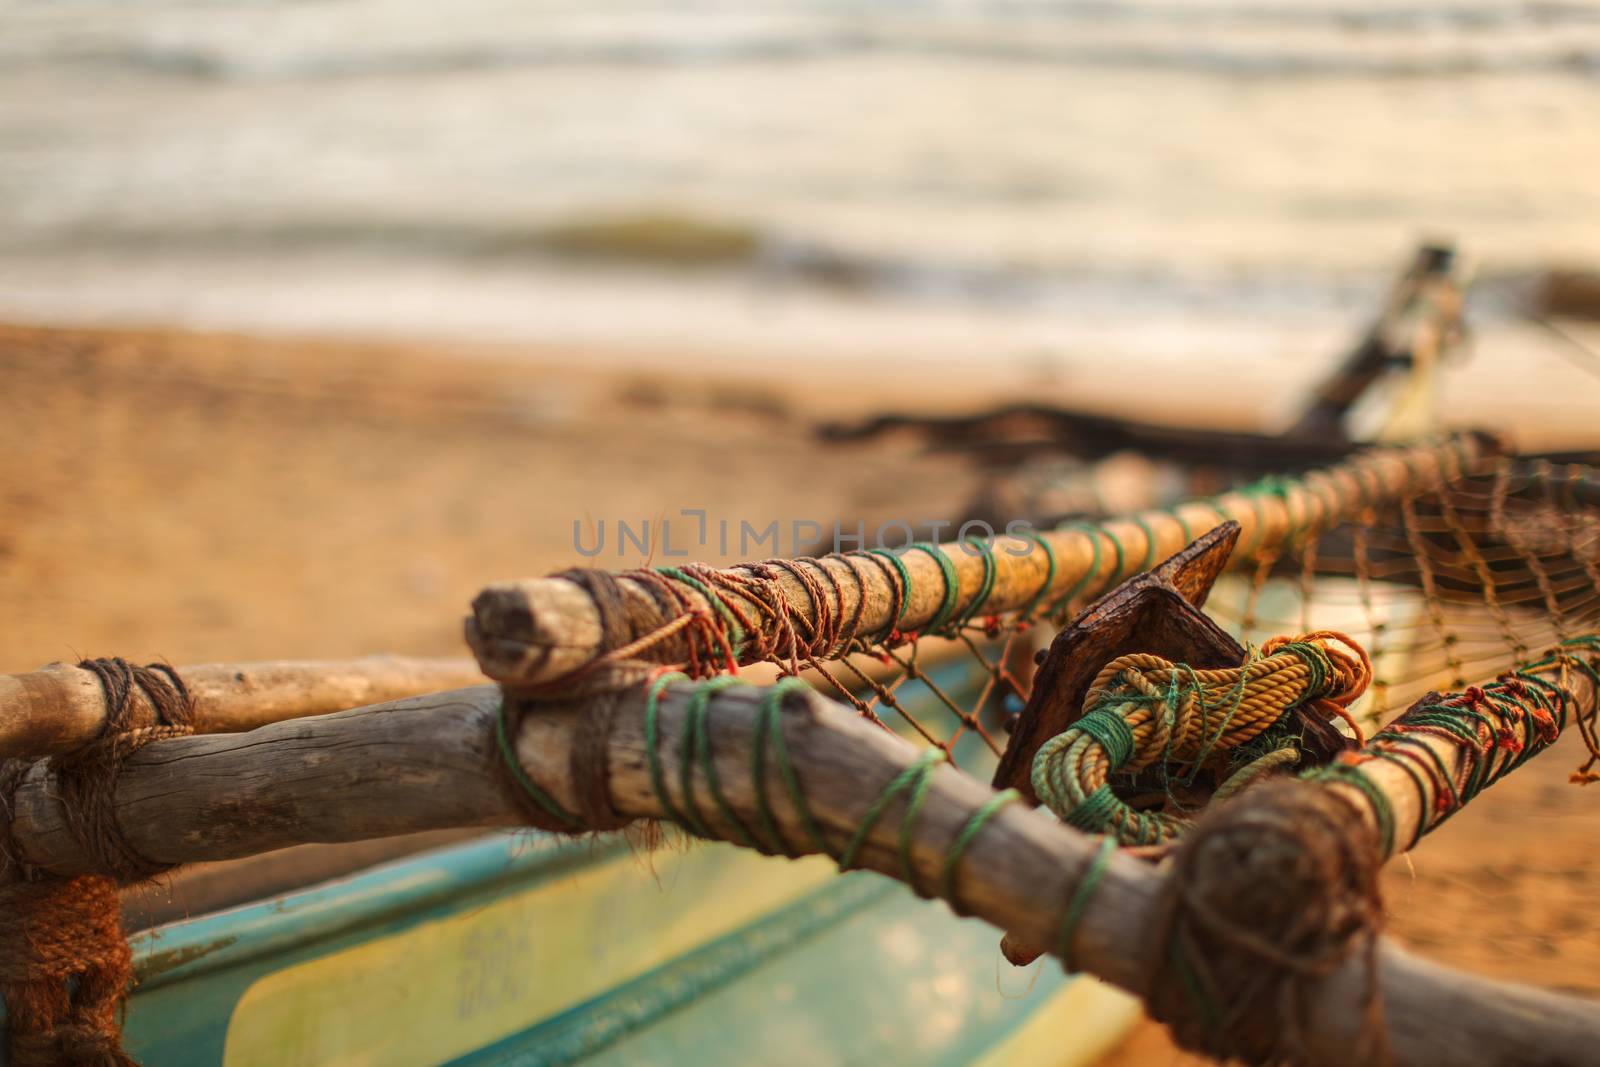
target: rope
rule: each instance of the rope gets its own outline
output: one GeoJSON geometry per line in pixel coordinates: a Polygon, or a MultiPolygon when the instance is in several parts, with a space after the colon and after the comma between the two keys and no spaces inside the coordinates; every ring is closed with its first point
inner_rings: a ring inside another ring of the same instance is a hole
{"type": "Polygon", "coordinates": [[[1102,839],[1101,844],[1083,877],[1079,879],[1064,911],[1057,941],[1057,955],[1066,970],[1072,971],[1072,946],[1088,903],[1104,874],[1111,856],[1117,849],[1117,842],[1115,838],[1108,836],[1102,839]]]}
{"type": "Polygon", "coordinates": [[[813,692],[805,682],[791,676],[762,691],[754,715],[750,778],[758,828],[747,827],[726,799],[716,769],[708,725],[715,697],[736,688],[756,689],[728,676],[701,683],[687,694],[675,755],[679,792],[677,800],[669,793],[662,752],[661,699],[668,684],[687,680],[683,674],[662,674],[647,689],[645,716],[646,760],[652,788],[665,816],[695,836],[716,841],[722,835],[702,817],[694,797],[696,766],[732,839],[770,854],[802,855],[785,841],[773,808],[770,789],[773,770],[811,845],[811,850],[831,857],[843,871],[856,869],[869,835],[897,800],[903,800],[896,840],[896,858],[901,879],[924,897],[934,895],[949,901],[958,914],[963,914],[955,893],[959,865],[975,840],[1003,808],[1020,799],[1015,789],[996,793],[970,815],[944,850],[933,895],[920,888],[912,854],[917,819],[930,790],[934,771],[948,758],[941,749],[927,749],[886,783],[871,803],[841,849],[835,850],[811,806],[784,739],[784,720],[794,713],[793,695],[813,692]]]}
{"type": "MultiPolygon", "coordinates": [[[[943,593],[940,605],[935,614],[923,627],[926,632],[938,634],[950,620],[959,599],[960,592],[958,575],[953,562],[939,546],[926,542],[918,542],[909,546],[908,550],[919,550],[935,561],[940,570],[943,583],[943,593]]],[[[906,583],[909,589],[909,578],[906,583]]]]}
{"type": "Polygon", "coordinates": [[[1379,854],[1364,818],[1343,796],[1288,778],[1263,785],[1251,803],[1219,806],[1178,845],[1157,912],[1150,943],[1163,946],[1166,966],[1156,968],[1146,1002],[1152,1016],[1168,1024],[1179,1045],[1222,1060],[1278,1064],[1315,1062],[1305,1042],[1313,988],[1355,956],[1365,964],[1364,1001],[1352,1063],[1389,1063],[1377,976],[1377,946],[1383,915],[1378,889],[1379,854]]]}
{"type": "MultiPolygon", "coordinates": [[[[1381,730],[1360,752],[1344,753],[1336,763],[1307,772],[1305,778],[1348,785],[1360,791],[1372,805],[1385,857],[1396,851],[1395,820],[1390,800],[1363,769],[1379,759],[1403,768],[1417,789],[1421,813],[1406,851],[1482,792],[1558,739],[1578,705],[1566,679],[1579,673],[1600,694],[1600,635],[1587,635],[1566,640],[1540,658],[1502,675],[1493,683],[1446,695],[1433,694],[1381,730]],[[1458,751],[1453,767],[1426,739],[1444,739],[1458,751]]],[[[1589,745],[1589,761],[1571,776],[1578,785],[1597,777],[1589,770],[1600,757],[1592,741],[1592,728],[1580,731],[1589,745]]],[[[1579,720],[1592,724],[1597,714],[1593,703],[1579,720]]]]}
{"type": "MultiPolygon", "coordinates": [[[[1240,668],[1199,670],[1142,652],[1118,657],[1101,670],[1087,692],[1083,716],[1063,733],[1047,741],[1037,752],[1030,777],[1035,793],[1060,818],[1085,832],[1110,834],[1125,845],[1152,845],[1180,835],[1192,821],[1177,811],[1140,812],[1121,800],[1110,787],[1110,775],[1158,766],[1170,800],[1172,774],[1184,786],[1191,785],[1203,766],[1280,728],[1287,730],[1294,708],[1328,720],[1340,717],[1355,727],[1345,708],[1365,691],[1371,679],[1371,665],[1363,650],[1349,637],[1332,631],[1317,631],[1295,639],[1274,638],[1240,668]]],[[[1221,784],[1248,775],[1231,786],[1230,793],[1285,761],[1285,757],[1256,755],[1221,784]]]]}
{"type": "Polygon", "coordinates": [[[7,1005],[8,1061],[14,1067],[135,1067],[122,1048],[118,1014],[131,979],[132,955],[122,928],[118,884],[146,880],[173,866],[142,855],[128,841],[115,817],[117,776],[125,760],[148,743],[192,734],[195,702],[178,674],[167,664],[137,665],[119,658],[82,660],[78,666],[97,675],[105,701],[105,725],[100,739],[45,763],[68,831],[98,870],[66,881],[29,869],[11,837],[16,792],[31,767],[19,759],[0,763],[0,857],[21,879],[0,888],[0,991],[7,1005]]]}

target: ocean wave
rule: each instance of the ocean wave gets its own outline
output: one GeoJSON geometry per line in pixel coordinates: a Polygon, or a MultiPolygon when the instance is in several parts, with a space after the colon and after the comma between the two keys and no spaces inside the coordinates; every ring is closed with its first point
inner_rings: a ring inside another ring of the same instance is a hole
{"type": "Polygon", "coordinates": [[[0,39],[0,69],[44,65],[81,65],[203,80],[238,81],[410,76],[532,67],[656,67],[809,62],[863,55],[1179,70],[1250,76],[1336,75],[1405,76],[1537,71],[1600,72],[1600,0],[1467,3],[1284,3],[1077,0],[1069,3],[1005,0],[975,12],[927,0],[903,0],[894,4],[766,5],[697,4],[681,11],[625,2],[592,4],[561,11],[497,7],[497,0],[469,2],[448,26],[418,17],[408,0],[326,8],[321,3],[276,7],[179,4],[109,18],[97,3],[78,9],[17,9],[0,39]]]}
{"type": "Polygon", "coordinates": [[[376,255],[394,263],[412,257],[438,264],[556,267],[578,271],[615,270],[681,277],[699,275],[752,286],[757,290],[814,289],[910,304],[1093,316],[1118,316],[1173,307],[1244,313],[1265,308],[1345,311],[1371,302],[1373,279],[1310,265],[1263,272],[1215,269],[1200,275],[1158,265],[1133,268],[1092,260],[1024,263],[929,258],[826,243],[734,220],[658,211],[584,215],[533,227],[424,224],[402,220],[287,222],[273,225],[169,226],[158,230],[112,225],[10,237],[9,253],[53,256],[114,251],[291,260],[309,254],[376,255]]]}
{"type": "MultiPolygon", "coordinates": [[[[278,56],[243,56],[213,49],[189,47],[150,47],[127,50],[86,48],[54,56],[48,62],[212,81],[278,81],[428,75],[556,66],[683,66],[746,63],[799,63],[868,54],[887,54],[977,62],[1007,62],[1202,73],[1251,77],[1349,76],[1399,78],[1498,73],[1567,73],[1588,76],[1600,75],[1600,42],[1579,44],[1553,42],[1529,48],[1500,48],[1489,42],[1420,51],[1337,49],[1274,50],[1190,41],[1161,44],[1058,44],[1011,40],[969,41],[890,39],[863,31],[800,40],[772,39],[668,47],[646,42],[618,42],[584,46],[494,45],[442,48],[422,53],[278,56]]],[[[39,66],[40,58],[0,58],[0,69],[39,66]]]]}

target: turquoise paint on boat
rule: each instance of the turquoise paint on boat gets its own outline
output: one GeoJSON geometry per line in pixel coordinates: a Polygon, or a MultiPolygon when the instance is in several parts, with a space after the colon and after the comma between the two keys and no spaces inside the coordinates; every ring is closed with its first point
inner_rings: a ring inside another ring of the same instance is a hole
{"type": "MultiPolygon", "coordinates": [[[[1017,1028],[1072,979],[1047,961],[1029,991],[1008,997],[998,990],[999,935],[983,922],[959,919],[942,906],[920,900],[904,887],[872,874],[862,876],[887,885],[887,891],[794,951],[766,961],[730,983],[695,998],[687,1008],[633,1034],[584,1062],[595,1067],[668,1067],[680,1064],[806,1064],[810,1067],[881,1067],[888,1064],[952,1067],[971,1063],[1017,1028]]],[[[519,1067],[543,1062],[532,1058],[488,1061],[519,1067]]]]}

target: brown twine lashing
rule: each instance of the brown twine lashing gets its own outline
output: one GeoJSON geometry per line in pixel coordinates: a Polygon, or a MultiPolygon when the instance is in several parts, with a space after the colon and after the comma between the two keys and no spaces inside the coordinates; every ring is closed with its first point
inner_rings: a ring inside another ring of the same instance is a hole
{"type": "Polygon", "coordinates": [[[182,680],[169,665],[153,664],[141,667],[119,658],[84,660],[77,666],[97,674],[105,697],[106,719],[100,740],[50,759],[66,828],[95,863],[97,871],[125,884],[147,880],[175,866],[145,858],[126,840],[115,814],[116,784],[125,759],[149,743],[193,734],[194,702],[182,680]],[[141,696],[150,714],[141,717],[135,696],[141,696]]]}
{"type": "Polygon", "coordinates": [[[96,873],[63,880],[29,869],[12,836],[16,792],[32,765],[15,759],[0,765],[0,851],[8,874],[18,880],[0,887],[0,916],[8,933],[0,941],[0,993],[7,1005],[8,1055],[12,1067],[135,1067],[122,1047],[118,1013],[131,979],[132,955],[122,928],[117,883],[145,880],[171,867],[140,855],[127,840],[115,816],[116,780],[124,759],[148,743],[193,733],[194,701],[180,677],[169,665],[153,664],[142,667],[121,659],[92,659],[77,665],[96,674],[105,697],[105,722],[100,739],[47,762],[68,831],[97,867],[96,873]]]}
{"type": "Polygon", "coordinates": [[[1260,785],[1245,799],[1221,805],[1197,825],[1176,852],[1150,943],[1164,955],[1155,962],[1148,1005],[1152,1015],[1170,1026],[1179,1044],[1205,1054],[1263,1064],[1320,1063],[1305,1039],[1316,985],[1358,955],[1366,971],[1366,998],[1354,1063],[1388,1063],[1389,1053],[1378,985],[1377,950],[1382,914],[1378,885],[1379,854],[1374,833],[1347,798],[1304,782],[1280,781],[1260,785]]]}
{"type": "MultiPolygon", "coordinates": [[[[602,654],[565,676],[537,686],[518,687],[519,692],[564,697],[613,690],[634,684],[665,663],[682,669],[692,677],[708,677],[736,668],[738,662],[773,661],[792,674],[863,646],[858,630],[866,608],[867,582],[855,559],[836,556],[849,571],[856,593],[853,609],[847,613],[845,591],[838,575],[821,559],[769,560],[725,571],[699,564],[685,564],[675,576],[646,568],[617,574],[579,567],[555,575],[579,586],[592,600],[599,620],[602,654]],[[798,610],[784,589],[785,576],[803,589],[810,611],[798,610]],[[716,602],[708,608],[704,603],[708,592],[716,602]]],[[[895,584],[897,612],[904,592],[895,584]]],[[[866,557],[883,568],[882,560],[866,557]]]]}

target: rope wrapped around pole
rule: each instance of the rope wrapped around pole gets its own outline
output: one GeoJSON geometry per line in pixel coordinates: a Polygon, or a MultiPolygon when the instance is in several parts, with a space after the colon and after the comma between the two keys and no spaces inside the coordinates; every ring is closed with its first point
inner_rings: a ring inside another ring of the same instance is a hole
{"type": "MultiPolygon", "coordinates": [[[[487,687],[270,725],[250,733],[158,741],[124,759],[114,787],[116,815],[130,846],[154,862],[226,859],[299,843],[350,840],[450,826],[512,826],[524,821],[521,802],[495,767],[507,758],[560,809],[581,818],[595,797],[619,820],[682,818],[735,842],[742,828],[759,847],[792,855],[815,852],[898,877],[1148,999],[1194,1044],[1318,1064],[1358,1062],[1376,989],[1382,999],[1384,1033],[1397,1065],[1444,1062],[1488,1067],[1536,1043],[1552,1062],[1582,1062],[1600,1036],[1592,1003],[1446,972],[1369,936],[1370,899],[1357,895],[1297,913],[1299,884],[1274,873],[1296,852],[1285,843],[1229,878],[1236,856],[1262,835],[1249,827],[1325,826],[1325,842],[1310,845],[1337,885],[1363,885],[1359,868],[1345,868],[1345,843],[1371,839],[1369,831],[1320,799],[1305,801],[1327,816],[1310,821],[1274,801],[1261,820],[1212,836],[1224,815],[1244,819],[1273,796],[1265,786],[1211,812],[1181,841],[1173,870],[1196,870],[1181,895],[1161,871],[1036,814],[838,705],[792,684],[783,690],[659,680],[617,693],[597,749],[589,699],[538,703],[538,711],[501,719],[502,704],[529,698],[487,687]],[[1224,1005],[1248,997],[1262,1008],[1241,1025],[1206,1014],[1207,1000],[1224,1005]],[[233,813],[270,802],[277,817],[242,825],[233,813]],[[1270,995],[1292,971],[1294,994],[1284,1001],[1270,995]],[[498,722],[515,722],[503,748],[494,741],[498,722]],[[1275,901],[1273,912],[1255,915],[1253,901],[1275,901]]],[[[72,834],[47,760],[29,768],[12,799],[10,852],[31,870],[68,878],[98,869],[96,854],[72,834]]],[[[1593,714],[1597,692],[1587,674],[1560,675],[1573,714],[1593,714]]],[[[1299,797],[1343,798],[1352,813],[1363,795],[1340,784],[1293,783],[1299,797]]]]}
{"type": "MultiPolygon", "coordinates": [[[[425,693],[460,688],[481,680],[481,674],[468,658],[421,658],[382,655],[343,660],[200,664],[173,668],[159,663],[148,667],[180,679],[193,702],[192,726],[200,733],[240,732],[286,718],[319,714],[425,693]]],[[[0,675],[0,758],[36,758],[67,752],[96,740],[107,731],[108,705],[102,678],[83,664],[54,664],[33,672],[0,675]]],[[[124,712],[131,724],[152,721],[156,711],[143,691],[134,686],[124,712]]]]}
{"type": "Polygon", "coordinates": [[[8,1062],[14,1067],[135,1067],[123,1049],[117,1016],[131,977],[131,953],[122,927],[118,885],[148,879],[174,865],[145,858],[126,838],[117,813],[117,781],[124,759],[148,745],[193,734],[194,701],[178,673],[163,665],[143,667],[115,658],[82,661],[78,666],[98,678],[107,707],[104,737],[50,760],[58,802],[69,833],[95,861],[94,871],[63,880],[29,868],[14,845],[15,794],[29,768],[23,761],[0,762],[0,808],[6,816],[0,854],[19,877],[0,886],[0,912],[7,934],[0,952],[0,989],[8,1008],[8,1062]],[[135,694],[152,710],[153,722],[140,726],[135,709],[135,694]]]}
{"type": "Polygon", "coordinates": [[[1092,597],[1189,544],[1194,533],[1233,519],[1241,524],[1241,546],[1231,565],[1248,570],[1273,557],[1286,545],[1381,506],[1463,476],[1506,449],[1487,434],[1463,434],[1424,444],[1373,449],[1335,467],[1127,518],[975,543],[922,544],[796,560],[774,560],[722,569],[691,565],[624,572],[586,571],[490,586],[479,594],[465,623],[466,637],[486,675],[511,687],[571,690],[584,680],[624,663],[682,666],[695,676],[709,676],[736,664],[773,660],[802,663],[881,641],[889,644],[975,622],[997,629],[1006,619],[1056,613],[1092,597]]]}

